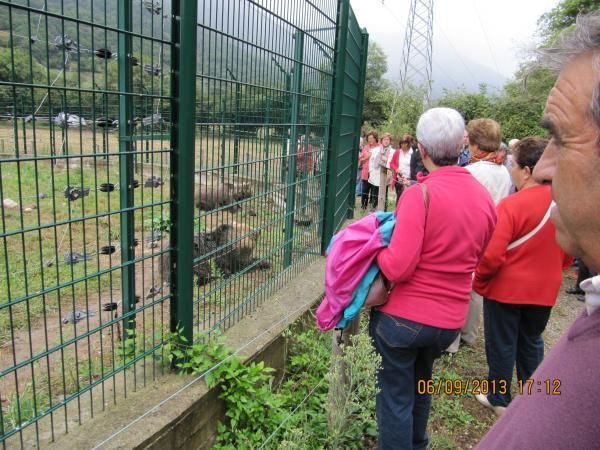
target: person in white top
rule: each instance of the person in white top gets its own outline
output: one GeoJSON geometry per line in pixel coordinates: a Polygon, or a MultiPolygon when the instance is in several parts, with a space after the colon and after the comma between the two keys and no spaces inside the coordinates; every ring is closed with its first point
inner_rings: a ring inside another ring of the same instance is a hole
{"type": "Polygon", "coordinates": [[[476,119],[469,122],[467,126],[467,130],[469,134],[469,147],[471,154],[471,159],[470,164],[466,167],[480,183],[486,187],[496,205],[505,197],[509,194],[510,186],[510,175],[498,153],[501,143],[501,132],[500,125],[495,121],[491,119],[476,119]]]}
{"type": "Polygon", "coordinates": [[[396,203],[397,203],[405,187],[410,186],[410,163],[413,152],[411,145],[413,137],[408,134],[404,134],[400,142],[400,148],[395,151],[389,162],[389,168],[393,170],[395,177],[396,203]]]}
{"type": "Polygon", "coordinates": [[[377,208],[379,191],[380,186],[381,162],[381,157],[382,147],[383,146],[379,145],[371,149],[370,153],[368,175],[368,182],[370,186],[370,191],[369,200],[371,207],[373,210],[377,208]]]}
{"type": "MultiPolygon", "coordinates": [[[[470,164],[465,167],[489,192],[495,205],[509,194],[511,183],[510,175],[503,163],[504,159],[499,151],[501,143],[501,129],[499,124],[491,119],[474,119],[469,122],[466,128],[469,136],[469,148],[471,155],[470,164]]],[[[483,309],[483,298],[472,290],[467,320],[461,331],[453,343],[445,350],[449,353],[455,353],[459,350],[461,340],[469,345],[473,345],[477,337],[483,309]]]]}

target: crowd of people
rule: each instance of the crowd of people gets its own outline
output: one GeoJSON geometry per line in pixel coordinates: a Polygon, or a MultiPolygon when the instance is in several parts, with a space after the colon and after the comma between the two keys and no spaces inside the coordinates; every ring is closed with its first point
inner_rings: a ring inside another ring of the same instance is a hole
{"type": "Polygon", "coordinates": [[[479,449],[598,448],[600,444],[600,391],[596,383],[600,366],[600,277],[591,272],[572,292],[584,296],[585,309],[548,355],[544,356],[543,334],[560,289],[564,270],[577,257],[582,267],[592,271],[600,270],[600,216],[597,211],[600,194],[600,13],[578,17],[577,24],[558,39],[555,48],[540,50],[543,67],[556,69],[560,76],[551,90],[541,124],[549,131],[550,140],[535,136],[515,138],[502,145],[501,125],[486,117],[466,123],[456,110],[440,107],[425,111],[416,125],[416,138],[404,134],[395,150],[389,134],[368,133],[360,154],[361,208],[376,208],[379,188],[394,187],[397,199],[395,227],[388,246],[379,252],[376,261],[390,288],[388,302],[370,312],[369,332],[383,363],[378,375],[379,392],[376,406],[380,449],[425,449],[428,444],[427,424],[432,396],[422,382],[432,380],[433,362],[445,351],[453,353],[474,342],[483,316],[488,389],[474,398],[500,418],[479,444],[479,449]],[[513,373],[516,365],[519,396],[514,399],[513,373]]]}

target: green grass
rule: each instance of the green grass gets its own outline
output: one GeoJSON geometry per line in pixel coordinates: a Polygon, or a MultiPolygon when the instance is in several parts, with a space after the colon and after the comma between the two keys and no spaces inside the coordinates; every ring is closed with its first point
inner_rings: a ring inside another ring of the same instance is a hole
{"type": "MultiPolygon", "coordinates": [[[[34,296],[29,301],[12,307],[11,313],[7,308],[0,310],[0,329],[7,330],[12,312],[12,327],[19,328],[29,325],[27,315],[34,317],[57,310],[58,300],[67,305],[120,284],[121,272],[116,268],[110,276],[94,277],[98,271],[107,270],[120,264],[120,252],[110,256],[97,254],[102,246],[111,245],[119,246],[120,218],[118,213],[120,208],[119,189],[107,194],[96,189],[103,182],[119,183],[113,166],[108,175],[103,167],[96,172],[93,167],[62,169],[54,167],[47,163],[23,162],[19,163],[2,163],[2,197],[12,199],[24,207],[35,206],[31,212],[21,212],[20,208],[4,209],[0,231],[9,235],[0,241],[0,303],[28,296],[34,296]],[[71,202],[63,196],[63,190],[67,185],[91,187],[90,195],[71,202]],[[73,264],[66,263],[64,259],[67,252],[87,253],[91,256],[89,260],[73,264]],[[46,296],[36,296],[41,290],[51,290],[46,296]],[[109,214],[99,218],[88,218],[99,214],[109,214]],[[87,281],[71,282],[90,277],[87,281]],[[38,198],[44,193],[45,198],[38,198]]],[[[143,247],[144,243],[143,231],[150,231],[153,218],[168,215],[168,206],[138,209],[134,214],[135,234],[143,247]]],[[[162,199],[168,198],[168,185],[157,189],[138,188],[134,192],[134,205],[141,205],[158,202],[162,199]]],[[[141,174],[136,176],[143,185],[141,174]]]]}
{"type": "Polygon", "coordinates": [[[44,390],[38,388],[34,394],[33,389],[31,384],[26,384],[24,388],[21,390],[20,395],[11,394],[6,411],[3,411],[3,420],[6,432],[17,427],[23,423],[37,416],[38,414],[49,406],[49,399],[44,390]]]}

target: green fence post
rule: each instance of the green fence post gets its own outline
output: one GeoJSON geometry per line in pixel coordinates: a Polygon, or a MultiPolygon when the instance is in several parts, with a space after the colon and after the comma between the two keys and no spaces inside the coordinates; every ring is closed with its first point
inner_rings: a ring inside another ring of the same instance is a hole
{"type": "Polygon", "coordinates": [[[304,33],[299,30],[294,33],[295,46],[292,88],[291,117],[290,150],[287,156],[288,165],[286,201],[286,211],[284,241],[284,268],[290,267],[292,260],[293,239],[296,184],[296,159],[298,136],[297,124],[299,115],[300,103],[300,97],[302,81],[302,68],[304,40],[304,33]]]}
{"type": "Polygon", "coordinates": [[[226,94],[222,97],[221,108],[221,117],[220,134],[221,132],[220,147],[221,154],[220,157],[221,171],[220,177],[221,175],[221,182],[224,183],[225,181],[226,147],[225,136],[226,132],[225,121],[226,99],[226,94]]]}
{"type": "Polygon", "coordinates": [[[269,184],[269,173],[270,141],[270,132],[269,134],[270,126],[270,100],[268,100],[267,105],[265,117],[265,124],[263,127],[263,139],[265,139],[265,144],[263,158],[263,184],[264,182],[263,190],[267,192],[267,186],[271,185],[269,184]]]}
{"type": "Polygon", "coordinates": [[[239,151],[240,133],[239,129],[240,125],[240,115],[241,93],[241,85],[231,70],[227,66],[226,68],[227,72],[233,81],[235,81],[236,90],[235,91],[235,104],[234,127],[234,134],[233,157],[233,174],[238,174],[239,168],[239,151]]]}
{"type": "Polygon", "coordinates": [[[335,231],[335,218],[337,183],[337,161],[340,149],[341,131],[341,126],[343,107],[344,86],[346,59],[346,51],[349,15],[349,0],[339,0],[339,17],[337,25],[337,34],[334,64],[333,101],[333,109],[330,126],[330,146],[327,156],[326,190],[323,220],[323,232],[321,242],[321,251],[323,255],[335,231]]]}
{"type": "Polygon", "coordinates": [[[238,175],[239,169],[239,155],[240,133],[240,124],[241,90],[241,84],[236,81],[235,104],[235,121],[234,136],[233,159],[233,173],[238,175]]]}
{"type": "Polygon", "coordinates": [[[196,88],[195,84],[197,40],[197,1],[175,0],[172,5],[173,11],[172,30],[174,42],[172,58],[173,69],[172,74],[173,115],[172,140],[173,150],[171,162],[171,196],[172,200],[171,213],[171,245],[173,249],[171,272],[171,331],[176,331],[179,325],[182,329],[182,334],[191,344],[193,337],[193,256],[192,252],[194,212],[194,190],[189,187],[194,186],[195,150],[195,110],[196,88]]]}
{"type": "MultiPolygon", "coordinates": [[[[286,96],[285,94],[286,102],[283,107],[284,111],[283,123],[289,125],[290,121],[290,117],[288,112],[291,105],[290,96],[290,92],[292,88],[292,77],[277,63],[276,63],[285,76],[285,86],[286,96]]],[[[280,171],[280,175],[281,183],[285,183],[286,179],[287,164],[288,140],[292,136],[289,136],[289,128],[283,136],[282,145],[282,154],[280,171]]],[[[291,141],[290,143],[290,152],[291,150],[291,141]]]]}
{"type": "Polygon", "coordinates": [[[123,321],[123,338],[128,339],[130,330],[135,330],[135,317],[128,314],[135,310],[135,266],[133,262],[135,258],[134,241],[134,215],[133,160],[132,129],[133,107],[132,90],[133,86],[132,59],[132,6],[131,1],[121,1],[118,7],[118,26],[121,31],[118,36],[118,70],[119,104],[119,177],[121,189],[119,190],[121,211],[120,216],[121,261],[122,284],[121,288],[122,296],[122,310],[125,317],[123,321]]]}
{"type": "MultiPolygon", "coordinates": [[[[358,118],[356,129],[356,135],[357,137],[355,145],[356,145],[352,160],[352,167],[358,168],[359,153],[355,150],[359,149],[362,123],[362,114],[364,107],[364,89],[360,89],[357,101],[357,109],[356,114],[358,118]]],[[[366,73],[368,50],[368,42],[369,36],[365,28],[361,33],[361,59],[359,86],[364,86],[366,78],[366,73]]],[[[348,210],[347,217],[351,219],[354,215],[354,210],[356,202],[356,198],[354,194],[352,194],[349,198],[348,210]]],[[[351,193],[355,193],[356,187],[356,176],[350,178],[351,193]]]]}

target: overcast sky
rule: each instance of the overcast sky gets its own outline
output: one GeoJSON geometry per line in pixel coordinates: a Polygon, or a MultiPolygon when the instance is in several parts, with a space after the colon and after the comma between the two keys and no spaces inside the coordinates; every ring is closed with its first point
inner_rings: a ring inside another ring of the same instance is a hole
{"type": "MultiPolygon", "coordinates": [[[[544,13],[550,11],[560,0],[435,0],[434,4],[433,49],[433,67],[434,89],[444,87],[455,89],[462,85],[470,89],[482,82],[498,87],[511,77],[525,58],[524,51],[536,43],[537,20],[544,13]]],[[[361,27],[367,28],[371,40],[381,44],[388,57],[389,70],[386,78],[394,79],[398,77],[410,0],[351,0],[351,4],[361,27]]]]}

